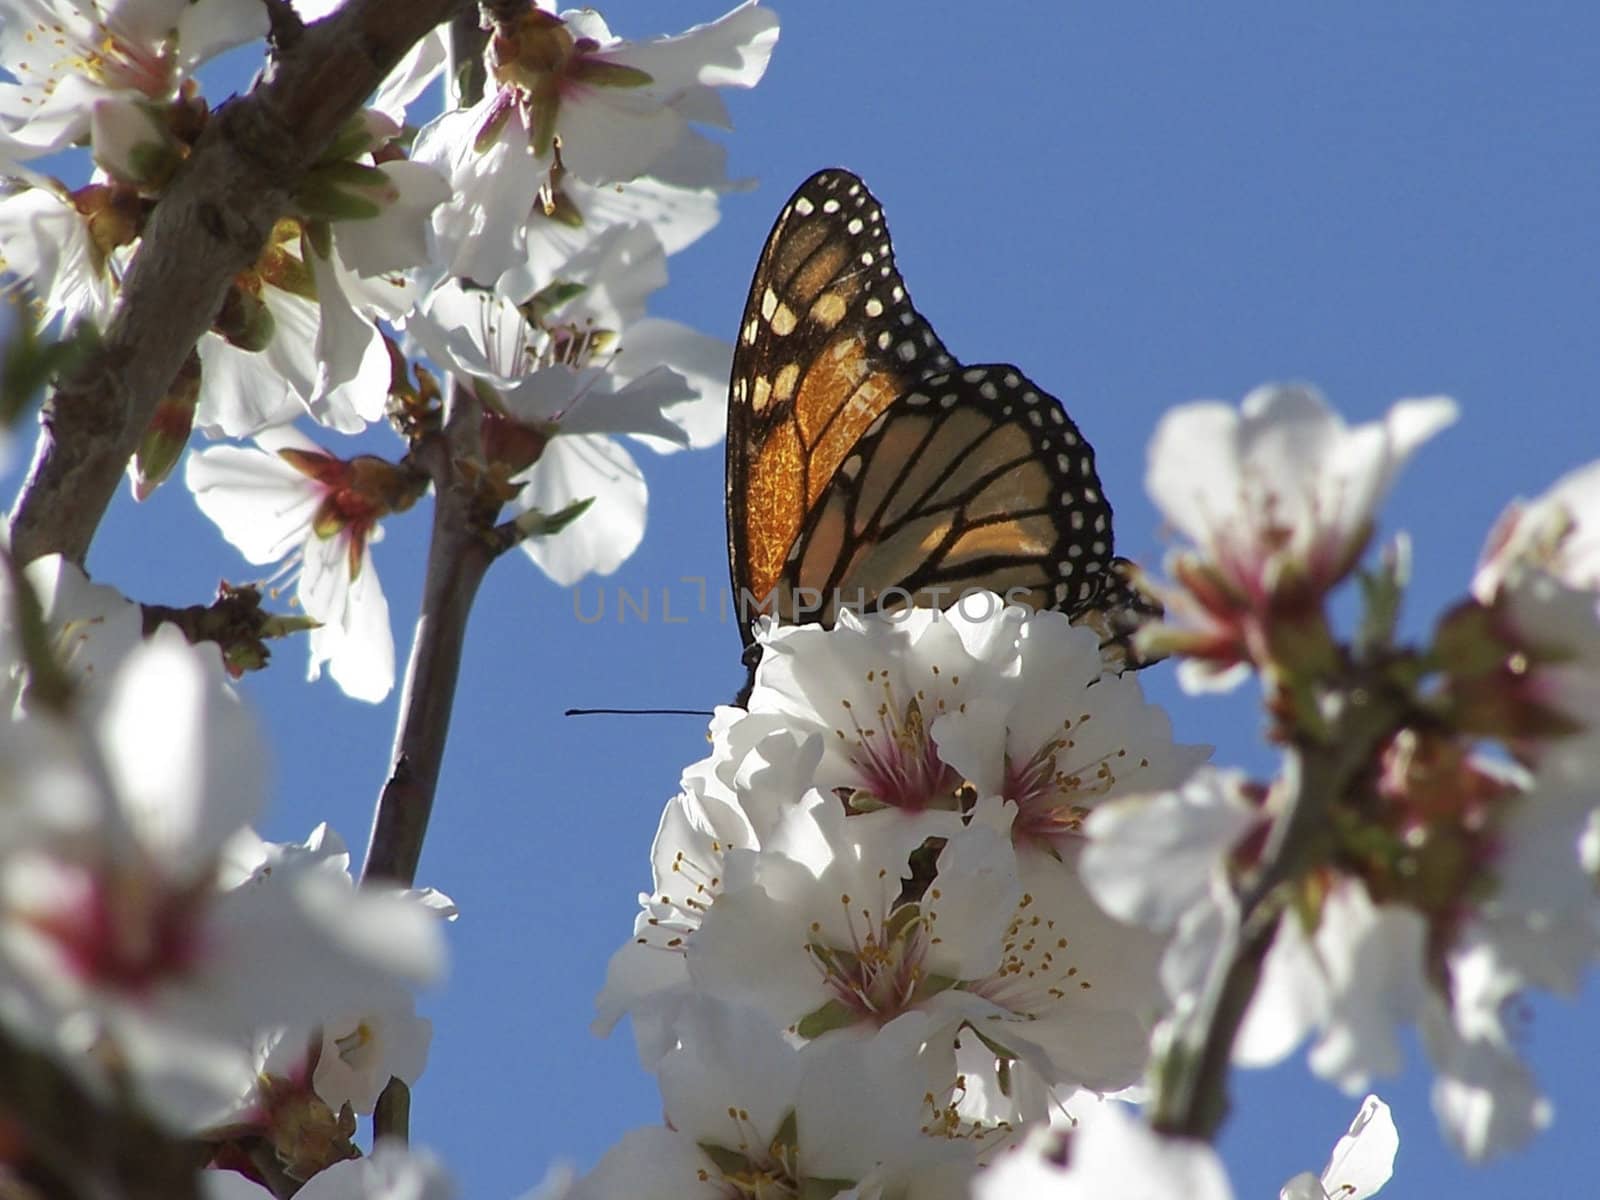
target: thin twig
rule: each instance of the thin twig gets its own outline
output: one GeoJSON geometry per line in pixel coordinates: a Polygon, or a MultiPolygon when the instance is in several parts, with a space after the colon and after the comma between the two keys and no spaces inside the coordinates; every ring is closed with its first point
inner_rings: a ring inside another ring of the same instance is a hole
{"type": "Polygon", "coordinates": [[[304,29],[260,88],[221,107],[151,216],[98,351],[46,401],[34,461],[10,518],[11,544],[19,563],[57,551],[80,565],[152,413],[190,352],[212,321],[234,276],[253,262],[303,175],[368,95],[418,38],[454,13],[459,0],[351,0],[337,13],[304,29]]]}
{"type": "Polygon", "coordinates": [[[362,875],[363,880],[380,879],[413,883],[441,769],[468,618],[477,591],[497,551],[481,533],[481,502],[470,483],[461,479],[449,442],[453,416],[442,435],[431,435],[412,457],[435,479],[434,515],[421,604],[402,693],[399,722],[389,776],[380,794],[362,875]]]}
{"type": "MultiPolygon", "coordinates": [[[[363,882],[377,878],[413,883],[442,765],[466,627],[474,597],[490,564],[502,550],[485,531],[491,530],[501,504],[481,491],[482,476],[465,466],[481,460],[482,411],[473,389],[449,380],[443,426],[438,431],[419,435],[411,459],[428,473],[434,485],[435,503],[421,609],[410,652],[389,776],[380,794],[362,873],[363,882]]],[[[484,82],[482,52],[487,40],[472,0],[458,0],[448,33],[448,83],[450,104],[470,107],[481,95],[484,82]]],[[[373,1114],[373,1138],[409,1139],[410,1092],[403,1080],[391,1077],[373,1114]]]]}
{"type": "MultiPolygon", "coordinates": [[[[421,608],[410,652],[389,776],[379,796],[361,881],[390,880],[409,885],[414,880],[442,766],[468,618],[475,595],[489,567],[502,550],[489,532],[501,503],[479,488],[482,476],[476,469],[482,413],[473,391],[452,379],[443,429],[424,435],[410,456],[434,481],[435,504],[421,608]]],[[[409,1092],[402,1081],[392,1078],[373,1117],[374,1138],[408,1138],[409,1092]]]]}

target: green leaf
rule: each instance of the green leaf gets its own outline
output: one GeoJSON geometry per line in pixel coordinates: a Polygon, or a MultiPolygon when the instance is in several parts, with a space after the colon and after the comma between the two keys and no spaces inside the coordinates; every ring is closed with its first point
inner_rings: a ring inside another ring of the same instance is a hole
{"type": "Polygon", "coordinates": [[[534,509],[518,515],[513,521],[522,537],[549,536],[560,533],[582,515],[593,503],[595,497],[589,497],[574,502],[553,514],[546,515],[534,509]]]}

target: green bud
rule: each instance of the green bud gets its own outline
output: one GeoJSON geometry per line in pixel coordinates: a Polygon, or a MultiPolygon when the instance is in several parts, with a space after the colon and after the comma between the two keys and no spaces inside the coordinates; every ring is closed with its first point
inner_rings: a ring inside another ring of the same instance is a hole
{"type": "Polygon", "coordinates": [[[594,498],[590,497],[573,502],[556,513],[547,515],[533,509],[519,514],[513,522],[521,537],[550,536],[558,534],[584,513],[592,505],[594,498]]]}
{"type": "Polygon", "coordinates": [[[348,220],[370,219],[381,214],[397,197],[395,186],[386,173],[376,168],[350,162],[336,162],[319,165],[308,172],[295,193],[295,204],[301,214],[311,219],[348,220]]]}
{"type": "Polygon", "coordinates": [[[187,447],[201,385],[201,365],[198,356],[191,353],[166,395],[159,400],[130,464],[135,499],[142,502],[167,478],[187,447]]]}
{"type": "Polygon", "coordinates": [[[236,285],[230,289],[212,326],[213,330],[237,348],[252,352],[259,352],[269,345],[275,332],[275,320],[265,303],[257,293],[236,285]]]}

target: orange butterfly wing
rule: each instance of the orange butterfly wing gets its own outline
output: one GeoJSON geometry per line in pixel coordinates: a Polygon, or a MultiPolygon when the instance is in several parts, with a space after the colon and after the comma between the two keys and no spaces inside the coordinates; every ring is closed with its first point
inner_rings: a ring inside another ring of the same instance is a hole
{"type": "Polygon", "coordinates": [[[771,607],[784,619],[808,619],[831,625],[840,603],[863,610],[909,604],[946,607],[966,591],[986,589],[1034,607],[1076,611],[1092,604],[1106,586],[1111,553],[1111,511],[1100,490],[1092,449],[1057,401],[1008,364],[969,367],[929,376],[913,384],[868,427],[811,510],[787,557],[771,607]]]}
{"type": "MultiPolygon", "coordinates": [[[[920,376],[957,365],[927,323],[915,310],[896,267],[880,205],[857,177],[844,170],[822,170],[802,184],[780,213],[758,263],[736,343],[730,389],[727,447],[727,512],[731,571],[736,607],[748,617],[779,582],[787,556],[824,489],[870,424],[920,376]]],[[[742,637],[750,643],[749,620],[740,619],[742,637]]]]}
{"type": "Polygon", "coordinates": [[[908,604],[946,606],[968,589],[987,589],[1039,608],[1060,608],[1126,651],[1131,629],[1160,608],[1137,591],[1135,566],[1113,555],[1112,511],[1101,490],[1092,448],[1058,402],[1009,364],[961,367],[912,305],[897,269],[879,205],[856,176],[831,168],[806,181],[781,211],[758,263],[736,345],[730,388],[727,454],[727,510],[731,574],[742,639],[751,646],[753,619],[761,614],[831,625],[842,603],[864,610],[908,604]]]}

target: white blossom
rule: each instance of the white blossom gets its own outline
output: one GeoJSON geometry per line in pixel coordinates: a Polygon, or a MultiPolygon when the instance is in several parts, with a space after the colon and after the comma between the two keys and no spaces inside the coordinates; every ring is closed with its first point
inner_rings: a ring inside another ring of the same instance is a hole
{"type": "Polygon", "coordinates": [[[369,547],[383,535],[378,520],[397,503],[395,468],[379,460],[338,460],[292,428],[284,425],[256,435],[257,448],[221,446],[191,454],[185,478],[199,506],[250,562],[264,564],[286,559],[299,566],[297,596],[307,615],[321,624],[311,632],[310,680],[317,678],[325,661],[339,686],[354,698],[375,702],[387,695],[394,682],[394,650],[387,609],[369,547]]]}
{"type": "Polygon", "coordinates": [[[96,99],[131,95],[158,101],[168,100],[199,65],[225,50],[265,36],[268,26],[266,10],[251,0],[8,0],[0,6],[0,59],[17,82],[0,84],[0,126],[37,155],[61,150],[88,132],[91,108],[96,99]]]}
{"type": "Polygon", "coordinates": [[[1170,618],[1180,627],[1175,642],[1189,657],[1180,666],[1180,677],[1190,689],[1231,686],[1242,680],[1245,662],[1263,657],[1271,631],[1268,615],[1281,619],[1313,603],[1354,568],[1375,526],[1377,507],[1412,452],[1456,417],[1454,403],[1442,397],[1400,401],[1382,421],[1350,428],[1316,391],[1302,386],[1266,386],[1248,394],[1238,410],[1216,401],[1183,405],[1164,415],[1150,443],[1145,486],[1168,523],[1195,547],[1192,554],[1175,558],[1171,568],[1183,587],[1165,593],[1170,618]]]}
{"type": "Polygon", "coordinates": [[[1380,1191],[1392,1176],[1394,1158],[1399,1146],[1398,1134],[1388,1106],[1375,1095],[1368,1095],[1362,1103],[1346,1134],[1340,1138],[1320,1176],[1305,1171],[1287,1182],[1280,1192],[1280,1200],[1364,1200],[1380,1191]]]}
{"type": "MultiPolygon", "coordinates": [[[[251,1080],[248,1040],[258,1028],[315,1021],[351,1009],[397,985],[426,982],[439,971],[441,950],[433,920],[411,903],[376,893],[358,895],[320,871],[260,875],[221,887],[225,849],[261,808],[263,751],[242,706],[224,688],[215,650],[189,647],[175,630],[164,629],[127,656],[76,744],[56,736],[50,740],[89,766],[92,804],[78,803],[76,828],[61,824],[8,844],[0,860],[0,995],[9,1019],[20,1021],[82,1070],[96,1069],[90,1048],[108,1039],[138,1090],[162,1120],[191,1129],[230,1103],[251,1080]]],[[[61,719],[29,716],[24,724],[41,726],[61,719]]],[[[45,801],[60,804],[59,787],[45,801]]]]}

